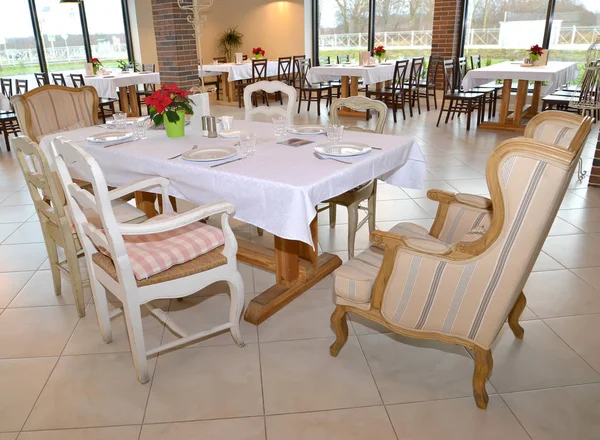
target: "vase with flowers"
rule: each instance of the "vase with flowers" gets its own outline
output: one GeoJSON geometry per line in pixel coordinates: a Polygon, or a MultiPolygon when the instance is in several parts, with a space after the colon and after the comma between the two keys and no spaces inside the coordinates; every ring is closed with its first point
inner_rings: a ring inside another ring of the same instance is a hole
{"type": "Polygon", "coordinates": [[[538,62],[543,54],[543,48],[536,44],[536,45],[530,47],[529,52],[529,58],[532,62],[533,65],[537,65],[538,62]]]}
{"type": "Polygon", "coordinates": [[[262,59],[265,55],[266,51],[261,48],[262,47],[252,48],[252,52],[254,59],[258,60],[262,59]]]}
{"type": "Polygon", "coordinates": [[[90,61],[91,65],[92,63],[93,70],[93,74],[96,75],[97,75],[99,69],[103,66],[101,62],[98,58],[91,58],[90,61]]]}
{"type": "Polygon", "coordinates": [[[386,51],[383,45],[381,45],[374,48],[373,51],[374,56],[376,57],[379,63],[382,63],[386,53],[386,51]]]}
{"type": "Polygon", "coordinates": [[[150,117],[156,126],[164,124],[168,137],[173,138],[184,137],[185,117],[186,114],[193,115],[192,103],[188,97],[190,93],[182,90],[174,84],[169,85],[165,85],[145,99],[149,110],[150,117]]]}

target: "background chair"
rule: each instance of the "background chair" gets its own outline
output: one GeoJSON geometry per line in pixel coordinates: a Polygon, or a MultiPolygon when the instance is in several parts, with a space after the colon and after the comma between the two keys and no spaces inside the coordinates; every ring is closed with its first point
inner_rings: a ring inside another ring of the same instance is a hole
{"type": "MultiPolygon", "coordinates": [[[[329,208],[330,228],[336,228],[336,205],[346,206],[348,212],[348,257],[353,259],[356,233],[364,224],[368,222],[370,234],[375,230],[376,220],[376,203],[377,181],[373,180],[350,191],[325,201],[328,206],[317,209],[319,213],[329,208]],[[359,209],[367,212],[367,216],[358,223],[359,209]],[[367,208],[359,205],[367,200],[367,208]]],[[[338,112],[342,107],[357,111],[378,112],[377,124],[374,131],[357,127],[345,127],[346,130],[368,132],[382,134],[386,123],[388,107],[385,103],[364,97],[357,96],[336,100],[332,105],[330,114],[332,124],[336,125],[340,124],[338,112]]]]}
{"type": "Polygon", "coordinates": [[[135,368],[140,381],[145,384],[149,379],[147,356],[177,347],[229,329],[237,345],[243,345],[239,324],[244,305],[244,285],[237,267],[237,242],[227,220],[235,212],[233,205],[223,202],[203,206],[175,216],[170,205],[166,206],[168,213],[154,218],[141,225],[119,224],[110,206],[110,202],[132,192],[159,186],[165,203],[168,199],[168,180],[158,177],[134,183],[109,192],[102,172],[96,161],[82,149],[58,137],[53,143],[57,153],[56,162],[59,176],[75,221],[78,236],[83,246],[100,329],[106,343],[112,340],[106,290],[112,292],[122,303],[135,368]],[[231,302],[228,321],[207,330],[191,334],[174,322],[162,309],[152,306],[151,300],[181,298],[192,294],[217,281],[226,281],[230,288],[231,302]],[[150,312],[181,338],[146,351],[140,308],[143,304],[150,312]],[[67,166],[75,166],[89,176],[93,186],[93,195],[73,183],[67,166]],[[190,258],[171,260],[172,266],[160,264],[165,256],[164,248],[186,253],[190,258]],[[84,208],[93,210],[99,216],[102,229],[96,228],[84,215],[84,208]],[[221,214],[221,229],[203,224],[200,220],[221,214]],[[141,262],[136,257],[141,251],[145,257],[141,262]],[[158,252],[160,257],[152,258],[158,252]]]}
{"type": "Polygon", "coordinates": [[[245,87],[243,96],[245,111],[245,120],[251,121],[255,115],[261,114],[269,117],[282,116],[287,117],[288,123],[292,125],[293,119],[293,113],[297,95],[295,88],[279,81],[259,81],[245,87]],[[261,92],[269,94],[285,94],[288,100],[285,110],[281,108],[266,106],[254,107],[252,100],[253,93],[261,93],[261,92]]]}
{"type": "MultiPolygon", "coordinates": [[[[103,98],[99,97],[99,117],[102,118],[103,123],[107,123],[106,122],[107,117],[113,115],[115,112],[115,104],[119,100],[112,98],[103,98]]],[[[86,85],[85,83],[83,74],[69,74],[74,88],[80,88],[86,85]]]]}
{"type": "Polygon", "coordinates": [[[398,105],[400,104],[402,110],[403,120],[406,120],[406,115],[405,108],[407,97],[406,93],[407,91],[404,86],[407,68],[409,61],[407,60],[396,61],[393,78],[392,82],[390,86],[372,90],[367,87],[365,96],[369,98],[373,96],[378,99],[385,101],[390,106],[392,106],[393,112],[394,123],[397,123],[397,115],[398,105]]]}
{"type": "MultiPolygon", "coordinates": [[[[11,110],[0,110],[0,131],[3,135],[7,151],[11,151],[9,136],[12,134],[16,136],[20,131],[20,127],[11,102],[11,110]]],[[[11,78],[2,78],[0,81],[0,91],[5,97],[10,99],[13,95],[13,84],[11,78]]]]}
{"type": "Polygon", "coordinates": [[[324,98],[326,101],[326,105],[329,106],[332,101],[332,86],[328,84],[317,83],[313,84],[308,81],[307,75],[311,67],[311,59],[298,59],[296,62],[296,67],[298,71],[300,80],[298,106],[298,113],[300,113],[302,101],[307,101],[307,111],[310,112],[311,102],[316,102],[318,117],[321,113],[320,103],[324,98]]]}
{"type": "Polygon", "coordinates": [[[66,87],[67,87],[66,79],[65,78],[63,74],[64,73],[52,73],[51,75],[55,85],[66,87]]]}
{"type": "Polygon", "coordinates": [[[419,90],[419,98],[424,97],[426,100],[426,106],[428,112],[430,109],[430,97],[433,97],[434,107],[437,111],[437,78],[444,59],[441,56],[431,55],[428,62],[427,71],[424,79],[420,80],[418,88],[419,90]]]}
{"type": "MultiPolygon", "coordinates": [[[[373,232],[371,239],[375,246],[351,260],[335,272],[336,309],[330,319],[338,337],[329,350],[336,357],[348,338],[346,314],[351,312],[381,324],[396,333],[413,338],[430,339],[464,346],[474,351],[473,395],[478,407],[485,410],[489,401],[485,386],[493,365],[491,347],[506,320],[517,338],[522,338],[524,333],[517,320],[526,306],[522,290],[544,243],[570,182],[585,141],[585,135],[575,150],[567,150],[523,138],[514,138],[500,144],[491,155],[487,167],[487,178],[494,209],[491,224],[487,231],[472,230],[465,239],[450,245],[434,237],[436,224],[444,224],[450,207],[458,200],[455,195],[441,191],[430,191],[431,198],[440,202],[431,237],[427,238],[418,233],[421,228],[415,224],[405,227],[403,233],[373,232]]],[[[587,134],[592,126],[588,120],[587,134]]]]}
{"type": "MultiPolygon", "coordinates": [[[[238,93],[239,107],[242,108],[242,100],[244,95],[244,91],[246,87],[250,84],[261,81],[267,81],[267,75],[268,59],[262,59],[260,60],[252,60],[252,78],[247,81],[248,82],[239,81],[236,85],[238,89],[238,93]]],[[[268,97],[266,93],[261,94],[264,103],[268,106],[268,97]]]]}
{"type": "Polygon", "coordinates": [[[47,73],[35,73],[35,78],[39,88],[45,85],[49,85],[50,83],[47,73]]]}
{"type": "MultiPolygon", "coordinates": [[[[215,86],[216,90],[216,96],[217,100],[220,100],[221,86],[221,78],[222,74],[214,74],[213,78],[209,77],[205,77],[204,84],[206,86],[215,86]]],[[[227,63],[227,59],[224,55],[220,57],[213,57],[213,61],[220,63],[227,63]]],[[[154,91],[155,87],[151,90],[154,91]]],[[[140,93],[142,92],[137,92],[140,93]]]]}

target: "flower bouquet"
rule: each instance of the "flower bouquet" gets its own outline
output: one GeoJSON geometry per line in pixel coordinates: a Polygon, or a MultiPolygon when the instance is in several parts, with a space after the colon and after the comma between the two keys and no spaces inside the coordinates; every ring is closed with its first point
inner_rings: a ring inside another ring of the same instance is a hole
{"type": "Polygon", "coordinates": [[[164,124],[168,138],[184,137],[185,115],[193,115],[194,112],[191,106],[192,103],[188,97],[190,92],[184,91],[178,88],[174,83],[170,85],[164,85],[150,96],[146,98],[146,105],[148,106],[150,117],[156,126],[164,124]]]}
{"type": "Polygon", "coordinates": [[[254,57],[254,59],[258,60],[263,58],[264,57],[266,52],[261,47],[257,47],[252,49],[252,53],[254,57]]]}
{"type": "Polygon", "coordinates": [[[386,51],[383,45],[379,45],[381,46],[378,46],[373,49],[373,53],[377,58],[380,64],[382,62],[384,57],[386,53],[386,51]]]}
{"type": "Polygon", "coordinates": [[[543,48],[536,44],[529,49],[529,57],[532,61],[534,65],[540,58],[543,54],[543,48]]]}
{"type": "Polygon", "coordinates": [[[96,75],[97,75],[99,69],[103,66],[101,62],[98,58],[91,58],[90,61],[91,65],[92,63],[93,70],[93,74],[96,75]]]}

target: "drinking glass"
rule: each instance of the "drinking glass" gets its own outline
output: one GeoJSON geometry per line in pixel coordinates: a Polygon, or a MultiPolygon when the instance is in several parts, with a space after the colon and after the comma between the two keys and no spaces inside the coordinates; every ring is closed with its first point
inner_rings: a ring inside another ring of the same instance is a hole
{"type": "Polygon", "coordinates": [[[331,125],[327,127],[327,135],[328,139],[331,144],[336,144],[341,142],[343,138],[343,134],[344,126],[340,125],[331,125]]]}
{"type": "Polygon", "coordinates": [[[138,140],[142,140],[147,138],[147,134],[146,132],[149,125],[149,118],[145,117],[146,118],[140,118],[135,121],[133,125],[133,127],[134,139],[138,140]]]}
{"type": "Polygon", "coordinates": [[[280,117],[272,118],[275,134],[275,136],[285,136],[287,132],[288,129],[287,124],[287,118],[284,116],[280,117]]]}
{"type": "Polygon", "coordinates": [[[233,116],[222,116],[221,119],[222,125],[222,129],[225,130],[232,130],[233,128],[233,120],[234,120],[233,116]]]}
{"type": "Polygon", "coordinates": [[[113,114],[113,118],[115,122],[115,125],[117,129],[124,129],[126,126],[127,117],[127,113],[122,112],[118,112],[113,114]]]}
{"type": "Polygon", "coordinates": [[[253,156],[256,150],[256,135],[252,133],[242,132],[240,135],[240,150],[242,157],[253,156]]]}

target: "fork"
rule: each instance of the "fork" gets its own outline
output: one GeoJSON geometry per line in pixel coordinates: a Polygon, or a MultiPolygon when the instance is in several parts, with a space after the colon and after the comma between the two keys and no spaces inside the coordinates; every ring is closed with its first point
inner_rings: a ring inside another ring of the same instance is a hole
{"type": "Polygon", "coordinates": [[[352,164],[352,162],[349,162],[338,159],[331,157],[323,157],[318,153],[315,150],[313,153],[315,157],[319,159],[320,160],[332,160],[345,164],[352,164]]]}
{"type": "MultiPolygon", "coordinates": [[[[169,158],[166,160],[172,160],[180,157],[186,152],[179,154],[175,156],[169,158]]],[[[194,145],[192,149],[190,151],[196,150],[198,147],[198,145],[194,145]]]]}

